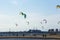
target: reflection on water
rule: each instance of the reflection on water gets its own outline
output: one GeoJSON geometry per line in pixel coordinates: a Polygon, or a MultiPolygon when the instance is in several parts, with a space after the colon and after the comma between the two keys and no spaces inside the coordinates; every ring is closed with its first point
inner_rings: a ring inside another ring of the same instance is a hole
{"type": "Polygon", "coordinates": [[[22,38],[8,38],[6,39],[0,39],[1,40],[60,40],[60,39],[28,39],[24,38],[26,39],[22,38]]]}

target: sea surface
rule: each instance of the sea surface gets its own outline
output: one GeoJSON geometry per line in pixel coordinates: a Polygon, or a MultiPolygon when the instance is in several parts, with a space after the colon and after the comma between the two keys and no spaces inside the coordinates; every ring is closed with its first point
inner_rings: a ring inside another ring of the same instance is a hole
{"type": "Polygon", "coordinates": [[[5,39],[0,39],[1,40],[60,40],[60,39],[33,39],[21,38],[7,38],[5,39]]]}

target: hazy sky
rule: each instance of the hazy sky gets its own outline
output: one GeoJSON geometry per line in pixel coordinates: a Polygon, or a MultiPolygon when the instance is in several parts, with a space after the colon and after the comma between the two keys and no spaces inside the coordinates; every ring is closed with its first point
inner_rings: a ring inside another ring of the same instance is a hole
{"type": "Polygon", "coordinates": [[[56,8],[56,5],[59,4],[60,4],[60,0],[0,0],[0,31],[10,31],[8,30],[13,31],[22,31],[32,29],[46,30],[53,28],[55,29],[58,28],[59,29],[60,28],[60,24],[56,24],[58,23],[59,20],[60,22],[60,11],[59,13],[60,9],[56,8]],[[19,14],[21,11],[25,13],[27,16],[26,20],[25,18],[24,20],[23,16],[19,15],[19,14]],[[40,22],[44,19],[48,20],[47,21],[46,25],[43,21],[43,24],[40,24],[40,22]],[[27,25],[27,21],[29,21],[29,25],[27,25]],[[14,25],[17,24],[18,24],[18,26],[14,25]],[[41,27],[44,26],[44,28],[41,27]]]}

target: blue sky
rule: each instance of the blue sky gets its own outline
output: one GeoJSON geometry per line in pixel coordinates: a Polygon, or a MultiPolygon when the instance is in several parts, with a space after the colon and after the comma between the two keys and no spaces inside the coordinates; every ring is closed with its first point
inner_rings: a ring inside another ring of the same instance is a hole
{"type": "Polygon", "coordinates": [[[47,15],[56,14],[56,8],[55,7],[57,2],[55,1],[57,0],[0,0],[0,10],[5,11],[4,15],[5,14],[9,14],[7,15],[11,14],[11,16],[13,12],[13,15],[17,13],[16,12],[22,11],[27,13],[32,12],[39,13],[40,15],[40,13],[44,15],[47,15]],[[48,10],[49,10],[49,11],[48,12],[48,10]]]}
{"type": "Polygon", "coordinates": [[[4,30],[7,31],[8,30],[9,31],[9,29],[11,29],[11,31],[20,31],[24,29],[24,30],[29,30],[29,29],[40,29],[43,30],[41,26],[43,26],[40,24],[40,21],[42,21],[42,19],[47,19],[48,20],[48,24],[42,24],[46,27],[44,27],[44,30],[50,29],[49,28],[54,28],[55,29],[55,28],[59,28],[60,25],[54,24],[57,23],[58,21],[60,21],[60,19],[59,19],[60,16],[59,15],[60,15],[59,9],[56,8],[56,6],[57,4],[60,4],[60,0],[0,0],[0,29],[1,29],[1,31],[4,31],[4,30]],[[24,12],[27,15],[27,18],[25,19],[19,15],[19,14],[21,11],[24,12]],[[30,25],[26,25],[26,21],[29,21],[30,22],[30,25]],[[17,23],[18,24],[18,27],[15,27],[15,23],[17,23]],[[3,30],[3,29],[5,29],[3,30]],[[52,25],[53,25],[53,26],[52,25]],[[52,26],[52,27],[51,27],[52,26]]]}

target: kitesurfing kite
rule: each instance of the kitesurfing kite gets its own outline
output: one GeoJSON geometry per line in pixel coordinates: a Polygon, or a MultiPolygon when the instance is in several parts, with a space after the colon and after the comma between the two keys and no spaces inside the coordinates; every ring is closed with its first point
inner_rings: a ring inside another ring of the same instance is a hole
{"type": "Polygon", "coordinates": [[[45,19],[42,20],[44,21],[42,22],[47,23],[47,20],[45,19]]]}
{"type": "Polygon", "coordinates": [[[29,21],[27,21],[27,25],[29,25],[29,21]]]}
{"type": "MultiPolygon", "coordinates": [[[[44,19],[40,22],[42,25],[47,23],[47,21],[48,20],[44,19]]],[[[44,26],[40,26],[43,28],[44,30],[44,26]]]]}
{"type": "Polygon", "coordinates": [[[15,23],[16,27],[18,26],[17,22],[16,25],[15,23]]]}
{"type": "Polygon", "coordinates": [[[41,24],[43,23],[41,22],[40,22],[41,24]]]}
{"type": "Polygon", "coordinates": [[[42,27],[43,30],[44,28],[44,26],[40,26],[42,27]]]}
{"type": "Polygon", "coordinates": [[[60,5],[57,5],[56,8],[60,8],[60,5]]]}
{"type": "Polygon", "coordinates": [[[19,13],[21,14],[18,14],[24,16],[25,20],[26,18],[26,14],[22,12],[19,13]]]}
{"type": "Polygon", "coordinates": [[[42,23],[47,23],[47,21],[48,20],[44,19],[39,23],[44,24],[42,23]]]}
{"type": "Polygon", "coordinates": [[[60,24],[60,22],[59,20],[57,24],[60,24]]]}

